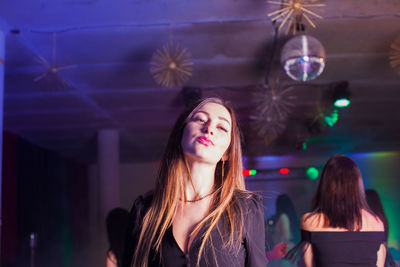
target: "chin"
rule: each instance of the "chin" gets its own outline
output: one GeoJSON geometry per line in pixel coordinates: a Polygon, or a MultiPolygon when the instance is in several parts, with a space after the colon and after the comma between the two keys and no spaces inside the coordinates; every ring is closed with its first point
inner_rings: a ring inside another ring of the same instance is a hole
{"type": "Polygon", "coordinates": [[[215,159],[215,155],[211,155],[214,153],[205,153],[202,151],[198,151],[194,153],[185,153],[186,160],[187,159],[192,161],[196,161],[215,165],[220,161],[217,159],[215,159]]]}

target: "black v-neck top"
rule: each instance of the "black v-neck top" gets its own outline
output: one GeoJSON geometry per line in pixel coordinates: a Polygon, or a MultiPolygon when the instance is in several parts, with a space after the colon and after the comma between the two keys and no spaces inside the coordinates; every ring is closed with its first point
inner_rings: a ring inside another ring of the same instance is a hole
{"type": "MultiPolygon", "coordinates": [[[[204,251],[201,257],[199,266],[242,267],[265,267],[267,263],[265,252],[264,214],[262,200],[258,195],[251,193],[240,191],[235,191],[234,197],[238,200],[240,207],[243,211],[243,217],[244,221],[241,241],[234,240],[234,244],[240,244],[240,246],[224,246],[223,237],[229,233],[225,230],[228,226],[225,222],[224,217],[218,222],[218,228],[212,230],[209,242],[205,247],[204,251]]],[[[163,238],[162,242],[160,255],[155,255],[154,251],[150,251],[149,266],[154,267],[158,266],[169,267],[189,267],[196,266],[198,255],[200,248],[202,237],[206,230],[206,226],[203,226],[194,238],[187,253],[182,252],[173,235],[172,226],[167,230],[163,238]]],[[[131,261],[137,242],[138,232],[142,219],[146,212],[151,202],[151,196],[149,197],[139,197],[135,202],[131,211],[130,221],[128,227],[128,234],[125,246],[125,251],[122,264],[123,267],[131,267],[131,261]]]]}
{"type": "Polygon", "coordinates": [[[294,259],[296,254],[302,256],[308,246],[312,245],[313,256],[316,267],[336,267],[359,266],[367,267],[372,266],[376,267],[377,259],[377,253],[381,244],[385,244],[386,240],[385,232],[381,231],[377,232],[359,231],[329,231],[313,232],[302,230],[301,233],[301,242],[288,253],[287,258],[294,259]]]}

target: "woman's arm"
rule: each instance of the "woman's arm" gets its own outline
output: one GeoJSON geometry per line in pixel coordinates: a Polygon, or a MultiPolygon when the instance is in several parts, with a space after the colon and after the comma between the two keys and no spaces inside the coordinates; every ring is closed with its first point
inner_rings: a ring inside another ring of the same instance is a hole
{"type": "Polygon", "coordinates": [[[304,255],[304,263],[305,267],[314,267],[314,261],[312,247],[311,245],[308,245],[306,248],[304,255]]]}
{"type": "MultiPolygon", "coordinates": [[[[308,246],[307,244],[304,254],[304,265],[307,267],[314,267],[314,258],[311,244],[309,244],[308,246]]],[[[315,227],[316,226],[311,223],[313,220],[309,215],[309,213],[307,213],[303,215],[301,219],[301,229],[308,231],[310,231],[314,230],[315,227]]]]}
{"type": "Polygon", "coordinates": [[[246,259],[247,264],[245,265],[248,267],[262,267],[266,266],[267,262],[265,251],[265,245],[264,212],[262,200],[260,196],[255,195],[250,198],[247,212],[247,216],[245,216],[244,226],[245,232],[245,240],[247,252],[246,259]]]}
{"type": "Polygon", "coordinates": [[[281,258],[285,256],[287,252],[287,250],[288,244],[286,243],[281,242],[277,244],[271,249],[272,250],[266,252],[266,256],[268,260],[272,260],[281,258]]]}
{"type": "Polygon", "coordinates": [[[377,253],[377,267],[383,267],[385,266],[386,254],[386,248],[384,244],[382,244],[381,243],[380,248],[377,253]]]}

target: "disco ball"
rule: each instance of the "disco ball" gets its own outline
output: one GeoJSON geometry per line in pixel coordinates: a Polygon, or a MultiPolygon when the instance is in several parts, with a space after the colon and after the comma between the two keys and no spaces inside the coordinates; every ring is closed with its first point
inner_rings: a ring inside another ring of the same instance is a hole
{"type": "Polygon", "coordinates": [[[289,40],[284,46],[282,50],[281,57],[281,62],[287,75],[294,80],[301,81],[309,81],[314,79],[318,77],[322,72],[325,66],[325,52],[324,48],[320,42],[315,38],[310,36],[304,35],[299,35],[289,40]]]}

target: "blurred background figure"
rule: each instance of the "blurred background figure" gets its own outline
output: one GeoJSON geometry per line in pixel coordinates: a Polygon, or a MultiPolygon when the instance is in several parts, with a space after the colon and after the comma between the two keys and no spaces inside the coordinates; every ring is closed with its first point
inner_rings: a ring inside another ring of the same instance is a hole
{"type": "MultiPolygon", "coordinates": [[[[366,189],[365,192],[366,198],[368,205],[373,212],[380,218],[384,225],[385,231],[386,240],[388,240],[389,232],[389,223],[381,201],[381,199],[377,191],[373,189],[366,189]]],[[[398,265],[399,258],[398,254],[399,254],[398,250],[394,249],[395,248],[388,247],[388,251],[387,255],[386,262],[387,263],[391,261],[396,260],[398,265]]]]}
{"type": "Polygon", "coordinates": [[[270,261],[269,266],[276,267],[297,266],[284,259],[278,259],[284,256],[283,255],[278,258],[275,256],[280,254],[286,254],[286,249],[291,249],[300,239],[300,228],[299,219],[292,201],[287,194],[280,194],[277,198],[275,203],[276,205],[276,214],[269,219],[268,218],[266,227],[267,231],[267,249],[271,249],[271,254],[267,253],[267,257],[270,261]],[[272,252],[279,252],[278,254],[272,252]]]}
{"type": "Polygon", "coordinates": [[[129,212],[125,209],[121,208],[115,208],[108,213],[106,220],[106,224],[107,236],[109,244],[109,248],[107,252],[106,259],[106,267],[121,267],[121,260],[123,255],[124,243],[127,225],[129,216],[129,212]]]}

